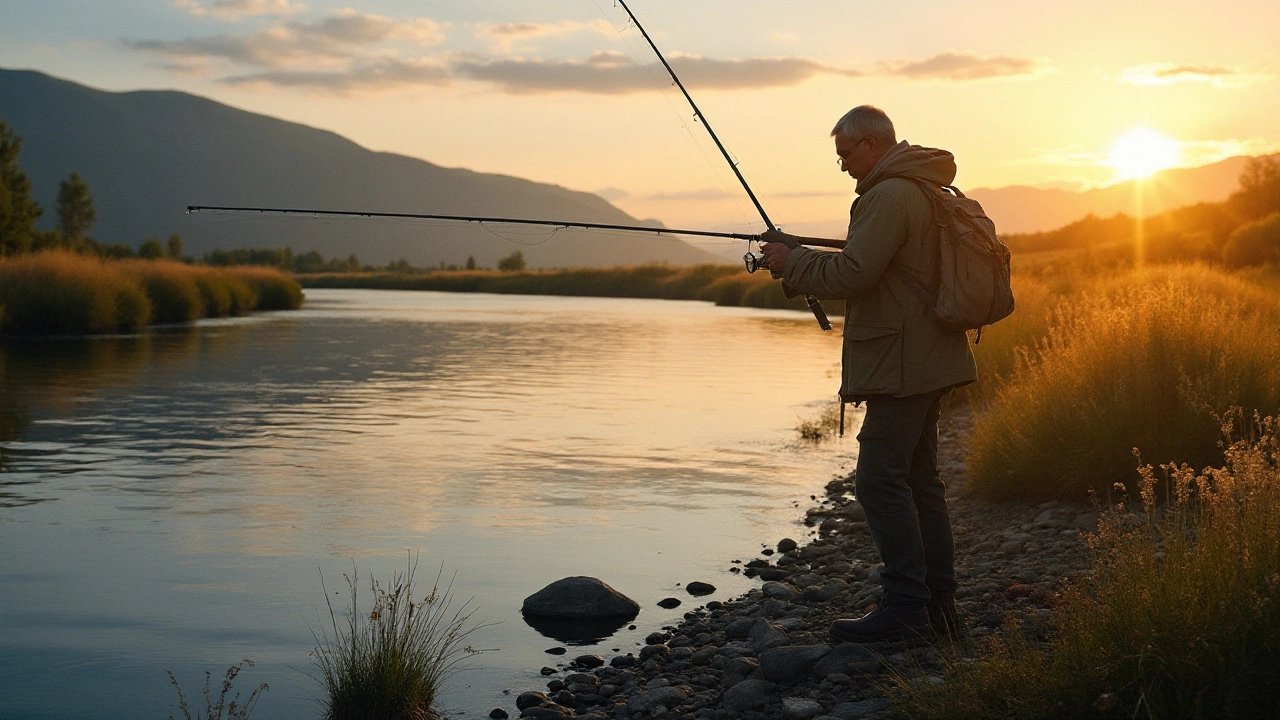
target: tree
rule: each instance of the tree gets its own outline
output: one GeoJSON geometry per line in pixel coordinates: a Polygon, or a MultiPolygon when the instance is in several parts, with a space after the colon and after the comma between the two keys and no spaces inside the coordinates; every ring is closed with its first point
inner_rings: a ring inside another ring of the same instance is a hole
{"type": "Polygon", "coordinates": [[[58,228],[69,239],[77,240],[86,237],[96,219],[96,211],[87,185],[76,172],[72,172],[68,178],[60,183],[57,204],[58,228]]]}
{"type": "Polygon", "coordinates": [[[156,260],[165,257],[165,250],[159,240],[152,238],[144,241],[139,247],[137,253],[138,257],[151,260],[156,260]]]}
{"type": "Polygon", "coordinates": [[[4,122],[0,120],[0,255],[11,255],[29,250],[36,232],[35,223],[42,212],[38,204],[31,199],[31,182],[16,161],[21,149],[21,138],[10,130],[4,122]]]}
{"type": "Polygon", "coordinates": [[[517,250],[510,255],[499,260],[497,268],[501,271],[523,271],[526,267],[526,261],[521,251],[517,250]]]}
{"type": "Polygon", "coordinates": [[[1280,154],[1269,157],[1254,157],[1249,159],[1239,178],[1240,189],[1232,195],[1230,200],[1245,219],[1251,220],[1265,217],[1271,213],[1280,211],[1280,154]]]}
{"type": "Polygon", "coordinates": [[[474,256],[468,256],[465,266],[467,270],[476,270],[476,262],[474,256]]]}
{"type": "Polygon", "coordinates": [[[182,240],[179,234],[174,233],[169,236],[166,245],[166,253],[169,258],[176,261],[183,261],[183,251],[182,240]]]}

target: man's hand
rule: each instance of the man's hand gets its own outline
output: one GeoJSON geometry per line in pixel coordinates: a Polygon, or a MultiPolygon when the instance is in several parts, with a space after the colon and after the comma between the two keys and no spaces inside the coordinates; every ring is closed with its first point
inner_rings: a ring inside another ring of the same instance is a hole
{"type": "Polygon", "coordinates": [[[780,243],[789,248],[793,249],[801,244],[802,237],[788,234],[775,229],[771,229],[765,231],[760,237],[760,243],[780,243]]]}
{"type": "Polygon", "coordinates": [[[780,241],[770,242],[763,242],[763,237],[761,247],[763,255],[762,265],[767,268],[775,279],[782,277],[786,262],[792,248],[780,241]]]}

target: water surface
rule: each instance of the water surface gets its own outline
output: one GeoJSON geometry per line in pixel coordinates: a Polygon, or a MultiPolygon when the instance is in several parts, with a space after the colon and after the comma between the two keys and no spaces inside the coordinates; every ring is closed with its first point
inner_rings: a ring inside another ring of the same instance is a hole
{"type": "Polygon", "coordinates": [[[597,576],[642,604],[636,627],[581,650],[609,655],[634,649],[644,636],[706,600],[728,598],[754,585],[727,569],[758,552],[763,542],[806,533],[799,508],[849,461],[853,439],[816,446],[797,440],[796,421],[816,416],[837,387],[838,333],[820,333],[807,314],[726,308],[690,302],[311,289],[304,309],[123,338],[57,339],[0,345],[0,718],[165,717],[177,711],[167,669],[195,696],[207,669],[216,675],[241,657],[255,660],[238,684],[271,683],[254,719],[317,717],[309,655],[325,609],[321,573],[332,592],[352,566],[384,578],[413,552],[420,557],[419,580],[429,583],[442,564],[459,600],[473,599],[476,620],[497,623],[472,637],[475,646],[494,650],[468,661],[443,700],[456,717],[482,717],[495,705],[514,711],[514,693],[542,685],[537,669],[560,659],[543,652],[560,644],[525,625],[518,612],[523,597],[568,574],[597,576]],[[713,583],[718,593],[696,601],[680,589],[694,579],[713,583]],[[685,600],[675,611],[655,607],[668,595],[685,600]]]}

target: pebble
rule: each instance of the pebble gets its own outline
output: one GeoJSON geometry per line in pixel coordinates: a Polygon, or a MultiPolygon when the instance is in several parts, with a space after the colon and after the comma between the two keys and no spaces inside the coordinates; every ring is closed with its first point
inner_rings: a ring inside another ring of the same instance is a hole
{"type": "MultiPolygon", "coordinates": [[[[570,664],[582,671],[552,680],[547,685],[552,695],[526,707],[530,717],[640,720],[640,718],[670,718],[671,720],[842,720],[883,717],[892,701],[879,695],[895,676],[926,686],[944,678],[942,660],[930,649],[901,644],[833,644],[826,633],[831,621],[864,613],[881,599],[880,561],[865,523],[865,512],[848,494],[853,491],[853,476],[828,482],[825,496],[806,516],[810,524],[827,529],[804,545],[786,537],[764,552],[770,559],[734,561],[733,569],[763,581],[760,588],[686,612],[682,624],[650,633],[637,653],[615,654],[606,664],[570,664]]],[[[962,625],[975,638],[991,634],[1011,612],[1027,618],[1047,617],[1063,580],[1083,576],[1088,565],[1084,534],[1097,528],[1098,514],[1083,503],[994,503],[966,494],[963,483],[963,441],[972,420],[968,408],[952,408],[940,427],[940,467],[947,485],[957,543],[957,600],[962,625]]],[[[705,583],[690,581],[684,590],[697,598],[705,583]]],[[[681,604],[676,597],[658,604],[669,609],[681,604]]]]}

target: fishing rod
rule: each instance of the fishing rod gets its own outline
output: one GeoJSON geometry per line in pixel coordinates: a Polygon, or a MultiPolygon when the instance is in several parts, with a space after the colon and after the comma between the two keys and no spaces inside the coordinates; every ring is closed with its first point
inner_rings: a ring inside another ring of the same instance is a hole
{"type": "MultiPolygon", "coordinates": [[[[693,109],[695,118],[703,125],[742,186],[769,230],[777,230],[734,161],[689,93],[668,62],[624,0],[617,0],[635,25],[693,109]]],[[[826,314],[818,300],[813,295],[806,295],[805,300],[823,331],[829,331],[832,327],[826,314]]],[[[744,259],[748,272],[752,272],[759,267],[759,259],[751,253],[749,247],[744,259]]]]}
{"type": "Polygon", "coordinates": [[[413,219],[436,220],[475,223],[515,224],[567,228],[591,229],[722,238],[752,241],[759,241],[760,235],[702,230],[676,229],[616,224],[474,216],[414,213],[353,211],[307,209],[192,205],[187,207],[187,214],[203,212],[256,213],[260,214],[413,219]]]}
{"type": "MultiPolygon", "coordinates": [[[[760,235],[754,234],[701,230],[571,221],[543,220],[501,217],[389,212],[353,211],[292,208],[191,205],[186,208],[188,215],[203,212],[220,212],[249,214],[296,215],[437,220],[473,223],[515,224],[564,228],[594,229],[669,235],[682,235],[731,239],[759,242],[760,235]]],[[[806,244],[823,247],[838,248],[843,247],[843,241],[805,238],[806,244]]]]}

